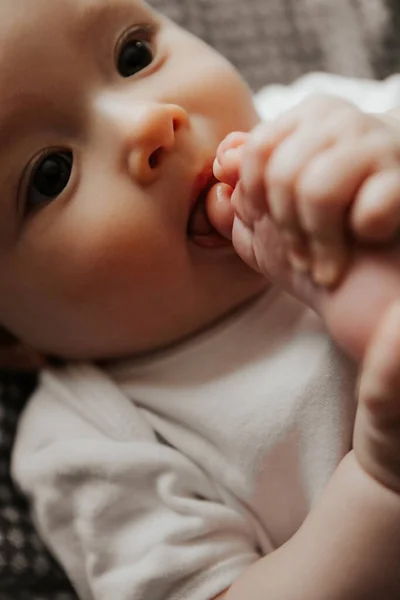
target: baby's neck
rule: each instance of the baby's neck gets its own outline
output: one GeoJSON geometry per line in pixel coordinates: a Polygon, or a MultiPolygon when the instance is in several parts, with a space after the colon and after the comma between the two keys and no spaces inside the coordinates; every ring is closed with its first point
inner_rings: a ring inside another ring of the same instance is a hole
{"type": "Polygon", "coordinates": [[[265,280],[263,285],[256,291],[237,304],[202,327],[170,343],[153,348],[144,352],[127,354],[123,356],[114,357],[105,359],[100,359],[94,362],[101,367],[110,367],[115,363],[122,360],[146,359],[168,351],[173,350],[193,339],[213,329],[229,319],[245,311],[255,303],[262,296],[271,289],[272,284],[265,280]]]}

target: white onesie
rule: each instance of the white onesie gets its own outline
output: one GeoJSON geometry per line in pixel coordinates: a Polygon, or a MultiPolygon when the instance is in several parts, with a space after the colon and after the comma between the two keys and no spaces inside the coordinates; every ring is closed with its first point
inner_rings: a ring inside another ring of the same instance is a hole
{"type": "MultiPolygon", "coordinates": [[[[295,533],[351,443],[354,408],[353,393],[355,368],[330,342],[318,317],[296,300],[274,288],[253,303],[210,330],[173,349],[142,360],[120,362],[104,371],[87,363],[43,372],[39,389],[30,400],[21,419],[13,457],[13,478],[31,502],[34,520],[44,541],[66,570],[80,597],[85,600],[209,600],[227,588],[250,563],[281,545],[295,533]]],[[[400,105],[400,83],[397,77],[386,83],[354,82],[322,75],[305,78],[292,88],[274,88],[261,94],[265,116],[273,116],[278,90],[282,90],[280,105],[326,84],[366,107],[366,84],[381,102],[369,110],[400,105]]]]}

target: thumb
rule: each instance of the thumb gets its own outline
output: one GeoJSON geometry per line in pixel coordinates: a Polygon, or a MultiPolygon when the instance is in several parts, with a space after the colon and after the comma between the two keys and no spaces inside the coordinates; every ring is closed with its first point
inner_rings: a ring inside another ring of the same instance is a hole
{"type": "Polygon", "coordinates": [[[234,219],[234,213],[231,201],[231,197],[233,192],[233,188],[226,184],[220,183],[213,186],[206,198],[206,210],[208,218],[212,226],[216,229],[219,234],[228,239],[232,239],[232,230],[234,219]]]}

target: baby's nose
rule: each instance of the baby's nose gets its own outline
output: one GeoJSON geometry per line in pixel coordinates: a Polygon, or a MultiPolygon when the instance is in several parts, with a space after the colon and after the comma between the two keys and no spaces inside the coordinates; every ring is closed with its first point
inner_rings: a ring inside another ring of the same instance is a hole
{"type": "Polygon", "coordinates": [[[162,166],[168,154],[175,148],[178,131],[188,127],[189,121],[187,112],[178,105],[170,104],[148,104],[141,107],[135,107],[135,116],[131,125],[127,131],[124,142],[125,146],[124,153],[129,173],[131,177],[141,184],[149,184],[157,178],[161,171],[162,166]]]}

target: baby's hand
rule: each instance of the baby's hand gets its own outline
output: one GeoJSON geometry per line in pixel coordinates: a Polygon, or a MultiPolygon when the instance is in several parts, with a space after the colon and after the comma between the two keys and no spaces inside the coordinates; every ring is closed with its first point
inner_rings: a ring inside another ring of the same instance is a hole
{"type": "MultiPolygon", "coordinates": [[[[235,247],[246,261],[263,272],[263,243],[255,238],[265,230],[259,225],[266,218],[273,221],[284,242],[286,256],[295,271],[309,272],[314,282],[327,287],[336,284],[345,270],[349,254],[349,235],[358,242],[388,243],[395,235],[400,225],[400,128],[388,119],[363,113],[354,106],[338,98],[318,96],[310,98],[282,116],[272,123],[259,125],[251,134],[236,133],[229,135],[220,145],[214,167],[215,176],[222,181],[226,197],[230,196],[228,189],[234,188],[230,201],[236,218],[232,235],[235,247]]],[[[210,218],[219,229],[226,230],[226,222],[219,227],[217,210],[214,214],[211,208],[210,218]]]]}

